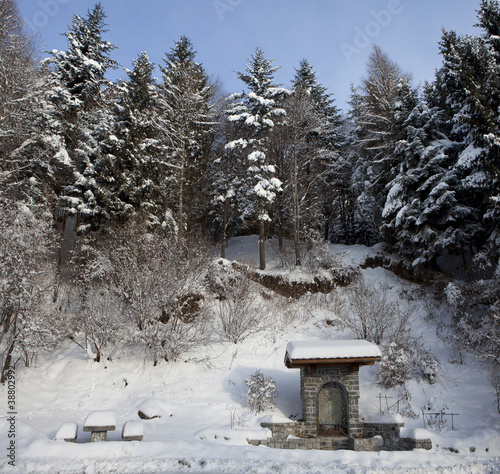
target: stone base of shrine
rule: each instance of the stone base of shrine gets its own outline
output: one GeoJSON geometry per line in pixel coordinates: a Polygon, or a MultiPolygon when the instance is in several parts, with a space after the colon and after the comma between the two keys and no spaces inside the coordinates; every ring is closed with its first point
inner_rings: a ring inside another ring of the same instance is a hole
{"type": "Polygon", "coordinates": [[[315,436],[302,437],[304,432],[309,431],[302,422],[292,422],[290,423],[262,423],[261,427],[271,429],[272,437],[265,440],[249,440],[249,443],[256,446],[261,445],[272,448],[285,449],[322,450],[334,450],[375,451],[409,451],[415,449],[424,449],[428,450],[432,448],[432,443],[430,439],[417,439],[409,437],[401,437],[400,434],[403,423],[360,423],[362,430],[361,436],[352,437],[346,436],[315,436]]]}

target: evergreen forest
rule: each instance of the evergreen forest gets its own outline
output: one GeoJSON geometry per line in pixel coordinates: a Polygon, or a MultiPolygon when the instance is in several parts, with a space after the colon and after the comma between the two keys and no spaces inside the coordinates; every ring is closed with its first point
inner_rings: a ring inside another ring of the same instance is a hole
{"type": "Polygon", "coordinates": [[[439,45],[443,63],[425,85],[415,86],[410,71],[403,71],[378,45],[373,46],[362,78],[353,85],[348,110],[343,114],[335,104],[335,94],[318,81],[314,65],[302,59],[288,85],[277,84],[274,75],[279,66],[258,47],[248,56],[246,69],[237,73],[242,92],[225,93],[223,84],[209,76],[196,57],[196,47],[186,35],[175,40],[158,64],[162,77],[154,79],[155,64],[143,50],[121,81],[109,81],[107,73],[120,67],[112,55],[117,46],[107,41],[106,15],[100,2],[83,16],[75,14],[66,32],[67,50],[49,52],[41,62],[36,39],[24,24],[14,0],[0,0],[0,345],[3,383],[11,364],[31,364],[39,354],[54,350],[64,341],[73,341],[95,361],[111,357],[119,344],[140,344],[155,365],[161,360],[172,361],[199,342],[209,321],[196,314],[201,304],[197,291],[209,261],[224,256],[229,238],[259,234],[259,270],[266,270],[266,250],[272,245],[286,269],[305,267],[315,251],[328,243],[373,246],[383,249],[379,262],[402,277],[430,288],[436,296],[454,305],[456,338],[499,368],[500,357],[500,5],[497,0],[478,1],[476,36],[444,30],[439,45]]]}

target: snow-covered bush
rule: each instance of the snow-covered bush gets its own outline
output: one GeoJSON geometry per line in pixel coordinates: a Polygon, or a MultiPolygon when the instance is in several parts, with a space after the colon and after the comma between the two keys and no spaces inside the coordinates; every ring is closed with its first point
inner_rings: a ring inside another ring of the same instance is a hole
{"type": "Polygon", "coordinates": [[[340,258],[329,250],[328,244],[318,239],[310,239],[310,245],[304,259],[306,263],[306,267],[313,271],[329,269],[333,267],[338,268],[336,267],[342,266],[342,262],[340,258]]]}
{"type": "Polygon", "coordinates": [[[250,335],[259,332],[265,327],[267,319],[264,305],[254,283],[249,278],[233,268],[224,261],[219,261],[215,274],[210,276],[212,289],[216,295],[217,301],[214,308],[215,316],[218,326],[218,331],[221,337],[234,343],[238,343],[250,335]]]}
{"type": "MultiPolygon", "coordinates": [[[[452,317],[452,326],[453,330],[452,341],[456,347],[475,353],[477,357],[484,361],[492,367],[498,368],[500,361],[500,260],[496,265],[496,269],[492,278],[486,280],[455,282],[449,283],[444,291],[452,317]]],[[[491,380],[494,391],[500,394],[498,378],[494,376],[491,380]]]]}
{"type": "MultiPolygon", "coordinates": [[[[293,240],[284,239],[280,245],[277,245],[276,242],[271,240],[268,248],[268,252],[272,252],[272,254],[276,261],[276,268],[293,271],[296,267],[296,257],[293,240]]],[[[300,252],[303,252],[302,247],[300,252]]]]}
{"type": "Polygon", "coordinates": [[[376,344],[381,344],[388,341],[403,345],[410,336],[410,329],[414,308],[408,304],[403,305],[391,297],[388,288],[366,283],[361,277],[342,294],[332,298],[333,310],[336,314],[339,324],[345,328],[350,330],[356,338],[370,341],[376,344]]]}
{"type": "Polygon", "coordinates": [[[379,370],[377,378],[377,383],[387,388],[390,388],[402,384],[411,377],[411,354],[404,348],[395,343],[391,343],[388,348],[387,352],[383,356],[379,365],[379,370]]]}
{"type": "Polygon", "coordinates": [[[72,261],[75,277],[73,288],[68,290],[69,297],[74,299],[68,304],[69,310],[64,320],[66,336],[75,344],[85,350],[89,358],[99,362],[105,358],[111,358],[119,343],[127,339],[131,329],[124,312],[123,300],[114,282],[114,278],[116,271],[107,253],[107,248],[102,248],[82,239],[74,252],[72,261]]]}
{"type": "Polygon", "coordinates": [[[71,340],[85,350],[89,358],[99,363],[104,358],[110,359],[120,343],[128,338],[129,326],[123,314],[122,304],[112,288],[107,285],[101,287],[93,286],[84,289],[80,294],[81,301],[76,313],[76,317],[68,328],[68,334],[71,340]]]}
{"type": "Polygon", "coordinates": [[[247,406],[255,412],[256,414],[272,408],[275,406],[275,399],[277,398],[278,394],[275,381],[269,377],[265,377],[261,371],[257,370],[244,382],[248,387],[248,393],[247,406]]]}
{"type": "Polygon", "coordinates": [[[203,312],[196,320],[191,321],[187,321],[177,315],[173,316],[164,322],[160,320],[152,320],[147,323],[143,331],[138,334],[139,340],[142,341],[147,350],[153,357],[153,362],[155,366],[161,357],[168,362],[173,362],[177,360],[180,355],[198,347],[202,346],[210,340],[210,335],[206,316],[203,312]]]}
{"type": "Polygon", "coordinates": [[[347,263],[343,258],[343,253],[332,253],[327,243],[320,239],[316,239],[310,242],[313,245],[305,251],[304,261],[306,262],[305,267],[313,273],[318,273],[326,270],[335,276],[335,280],[347,284],[355,280],[359,275],[359,269],[347,263]]]}
{"type": "Polygon", "coordinates": [[[465,314],[466,304],[463,293],[461,289],[457,284],[451,282],[445,287],[444,292],[445,296],[448,303],[453,310],[454,319],[459,320],[465,314]]]}
{"type": "Polygon", "coordinates": [[[146,234],[142,236],[136,236],[136,241],[123,250],[127,242],[123,242],[117,263],[121,269],[122,276],[119,285],[124,298],[129,319],[136,327],[135,339],[144,344],[147,353],[151,354],[155,365],[161,357],[167,361],[174,361],[183,353],[206,343],[211,336],[207,328],[207,315],[202,305],[205,278],[208,264],[207,256],[201,245],[184,246],[156,234],[146,234]]]}
{"type": "Polygon", "coordinates": [[[265,302],[268,309],[269,314],[274,314],[276,318],[275,322],[280,330],[284,330],[305,323],[311,316],[311,307],[313,298],[310,298],[311,294],[305,295],[298,299],[282,297],[276,297],[265,302]]]}
{"type": "Polygon", "coordinates": [[[398,344],[393,342],[386,348],[382,349],[383,354],[382,359],[379,365],[379,370],[376,382],[386,388],[390,388],[403,384],[408,380],[412,379],[417,380],[423,380],[431,384],[435,383],[439,372],[439,363],[432,353],[416,343],[415,341],[407,340],[405,345],[398,344]]]}
{"type": "Polygon", "coordinates": [[[440,366],[438,361],[434,355],[429,351],[424,349],[416,353],[417,355],[415,359],[416,368],[421,379],[426,381],[430,384],[434,384],[437,380],[439,373],[440,366]]]}

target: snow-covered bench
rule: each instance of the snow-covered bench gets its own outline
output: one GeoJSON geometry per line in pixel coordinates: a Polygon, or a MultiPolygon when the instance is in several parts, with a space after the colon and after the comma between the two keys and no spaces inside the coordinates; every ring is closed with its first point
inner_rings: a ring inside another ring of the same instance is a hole
{"type": "Polygon", "coordinates": [[[60,427],[55,436],[54,440],[63,440],[67,442],[75,442],[77,437],[78,427],[78,422],[64,422],[60,427]]]}
{"type": "Polygon", "coordinates": [[[105,441],[107,436],[107,431],[114,431],[116,428],[116,416],[113,411],[105,410],[96,410],[89,414],[84,422],[83,431],[87,432],[91,431],[91,442],[101,441],[105,441]]]}
{"type": "Polygon", "coordinates": [[[139,421],[128,421],[124,423],[122,430],[122,441],[143,441],[143,424],[139,421]]]}

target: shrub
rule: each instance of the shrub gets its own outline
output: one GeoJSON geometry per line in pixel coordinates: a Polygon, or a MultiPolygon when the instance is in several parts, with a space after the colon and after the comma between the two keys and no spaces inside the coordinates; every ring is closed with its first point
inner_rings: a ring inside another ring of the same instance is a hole
{"type": "Polygon", "coordinates": [[[360,277],[356,283],[350,286],[345,294],[331,298],[333,309],[337,316],[340,325],[350,330],[356,338],[370,341],[380,345],[385,341],[391,341],[402,345],[409,336],[410,330],[410,325],[414,310],[412,306],[403,306],[391,299],[388,289],[382,285],[378,287],[367,283],[360,277]]]}
{"type": "Polygon", "coordinates": [[[424,348],[408,339],[405,345],[398,344],[393,342],[383,352],[384,354],[379,365],[379,370],[377,378],[377,383],[385,388],[389,388],[404,384],[408,380],[413,379],[426,381],[431,384],[435,383],[439,372],[439,364],[434,355],[424,348]]]}
{"type": "Polygon", "coordinates": [[[411,355],[404,348],[399,346],[395,343],[391,343],[386,353],[382,358],[379,365],[379,371],[377,379],[378,384],[388,388],[403,384],[403,383],[411,377],[411,355]]]}
{"type": "Polygon", "coordinates": [[[217,321],[219,334],[224,338],[236,344],[252,334],[259,332],[264,328],[267,321],[267,313],[254,283],[245,275],[223,263],[217,267],[217,275],[211,275],[210,285],[218,300],[215,306],[215,317],[217,321]]]}
{"type": "Polygon", "coordinates": [[[248,387],[248,395],[247,406],[256,413],[256,414],[272,408],[275,406],[275,400],[278,394],[275,381],[269,377],[265,377],[260,370],[256,370],[245,383],[248,387]]]}
{"type": "Polygon", "coordinates": [[[433,354],[428,351],[424,349],[417,353],[416,361],[417,369],[420,375],[420,378],[426,381],[431,384],[435,383],[438,376],[439,370],[439,363],[433,354]]]}

